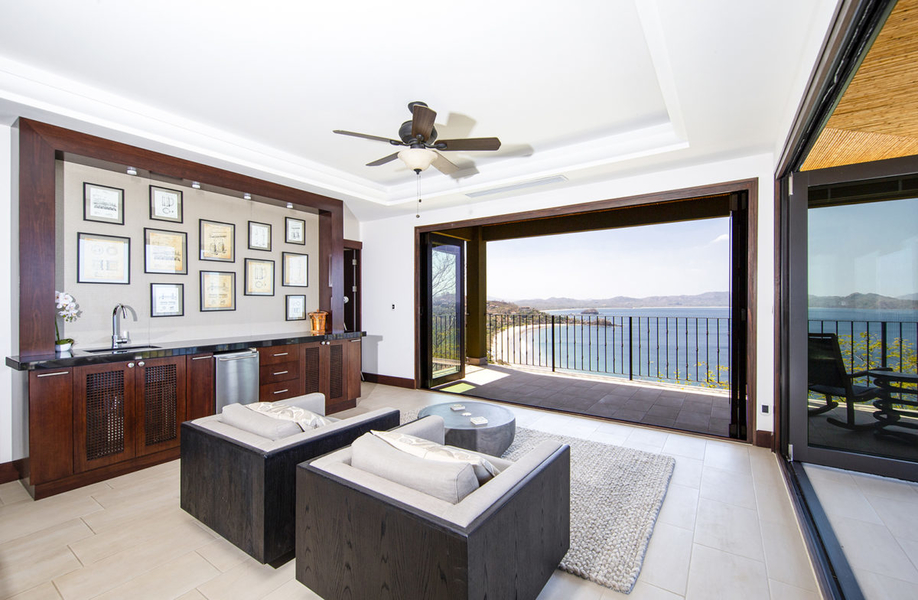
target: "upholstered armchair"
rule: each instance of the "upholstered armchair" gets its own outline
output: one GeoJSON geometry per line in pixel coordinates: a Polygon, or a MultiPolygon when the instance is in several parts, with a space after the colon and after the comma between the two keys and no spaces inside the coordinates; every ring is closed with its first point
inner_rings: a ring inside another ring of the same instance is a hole
{"type": "MultiPolygon", "coordinates": [[[[536,599],[570,546],[570,448],[566,445],[544,441],[515,462],[484,456],[501,472],[484,483],[465,490],[461,480],[468,464],[457,466],[407,455],[400,457],[385,448],[385,442],[363,435],[352,446],[297,466],[297,490],[296,579],[327,600],[350,598],[498,599],[503,598],[536,599]],[[354,466],[354,457],[362,443],[375,457],[375,473],[354,466]],[[455,492],[455,502],[446,499],[455,492]]],[[[394,430],[443,444],[444,435],[443,419],[432,415],[394,430]]]]}
{"type": "MultiPolygon", "coordinates": [[[[304,432],[295,422],[273,419],[236,404],[225,407],[224,413],[183,423],[181,431],[181,508],[260,562],[269,563],[292,555],[294,547],[295,469],[297,464],[348,445],[369,430],[386,430],[399,425],[399,411],[392,409],[381,409],[341,420],[328,418],[332,423],[304,432]]],[[[324,416],[325,397],[321,394],[309,394],[275,403],[297,406],[324,416]]]]}

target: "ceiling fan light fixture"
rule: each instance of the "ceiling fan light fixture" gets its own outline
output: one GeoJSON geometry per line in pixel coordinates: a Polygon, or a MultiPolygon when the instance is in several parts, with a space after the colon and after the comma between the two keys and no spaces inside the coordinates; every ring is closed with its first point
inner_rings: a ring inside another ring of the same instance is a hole
{"type": "Polygon", "coordinates": [[[425,148],[409,148],[399,152],[398,157],[411,169],[417,172],[423,171],[427,169],[437,157],[436,152],[425,148]]]}

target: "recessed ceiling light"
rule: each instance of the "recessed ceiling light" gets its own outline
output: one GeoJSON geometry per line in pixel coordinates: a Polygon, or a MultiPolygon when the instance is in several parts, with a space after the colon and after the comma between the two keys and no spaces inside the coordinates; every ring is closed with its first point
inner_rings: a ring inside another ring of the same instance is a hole
{"type": "Polygon", "coordinates": [[[135,167],[129,166],[126,171],[128,175],[136,176],[138,173],[137,169],[135,167]]]}
{"type": "Polygon", "coordinates": [[[248,193],[244,193],[243,196],[244,199],[247,200],[251,200],[251,194],[248,193]]]}
{"type": "Polygon", "coordinates": [[[199,189],[201,188],[201,184],[199,182],[195,181],[192,182],[192,187],[195,189],[199,189]]]}
{"type": "Polygon", "coordinates": [[[288,209],[292,209],[293,208],[293,204],[292,202],[288,202],[287,201],[286,206],[288,209]]]}

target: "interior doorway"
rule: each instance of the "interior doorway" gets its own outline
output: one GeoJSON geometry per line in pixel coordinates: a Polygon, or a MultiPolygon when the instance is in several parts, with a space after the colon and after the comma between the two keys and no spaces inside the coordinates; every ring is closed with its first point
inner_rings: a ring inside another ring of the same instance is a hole
{"type": "Polygon", "coordinates": [[[362,327],[361,309],[362,297],[361,280],[362,256],[362,242],[344,239],[344,321],[345,331],[350,332],[361,331],[362,327]]]}
{"type": "MultiPolygon", "coordinates": [[[[720,435],[755,442],[755,330],[754,321],[756,192],[754,180],[651,196],[606,201],[546,211],[417,228],[418,249],[418,386],[432,388],[457,378],[463,381],[439,389],[473,395],[486,387],[471,380],[475,374],[455,376],[467,363],[495,365],[494,346],[500,336],[516,335],[516,341],[506,342],[513,348],[539,356],[542,361],[554,360],[557,368],[561,345],[558,335],[575,321],[579,331],[582,317],[568,318],[562,322],[530,322],[517,313],[504,325],[495,324],[493,315],[488,314],[487,287],[488,242],[569,233],[718,218],[727,218],[730,252],[729,307],[725,307],[720,331],[728,341],[718,349],[729,356],[721,361],[730,364],[723,387],[725,395],[717,416],[730,425],[720,435]],[[456,284],[467,288],[467,321],[463,329],[469,347],[455,358],[456,368],[451,379],[432,379],[431,349],[433,336],[430,303],[432,237],[445,234],[454,243],[460,239],[469,257],[457,271],[466,275],[456,284]]],[[[646,333],[640,327],[605,318],[595,332],[580,338],[583,349],[607,342],[598,336],[617,335],[619,380],[603,376],[603,383],[630,385],[637,383],[634,368],[641,369],[640,357],[647,357],[644,347],[637,349],[646,333]]],[[[699,353],[683,354],[683,344],[692,345],[705,329],[692,320],[669,324],[678,330],[679,360],[678,371],[694,370],[699,353]]],[[[597,402],[585,393],[571,394],[573,388],[564,391],[573,404],[567,407],[551,405],[558,393],[539,399],[538,407],[585,414],[583,404],[597,402]]],[[[631,401],[647,398],[677,401],[673,390],[635,392],[631,401]]],[[[532,269],[531,277],[564,279],[564,269],[532,269]]],[[[521,388],[507,396],[492,399],[521,403],[521,388]]],[[[531,396],[539,396],[529,382],[521,384],[531,396]]],[[[666,324],[661,318],[658,335],[664,335],[666,324]]],[[[767,434],[758,441],[762,445],[771,445],[767,434]]],[[[628,420],[622,415],[596,415],[628,420]]],[[[673,423],[647,423],[672,428],[673,423]]],[[[487,376],[493,381],[498,377],[493,372],[487,376]]],[[[574,387],[594,386],[595,381],[574,387]]],[[[658,331],[655,320],[650,332],[658,331]]],[[[545,363],[531,366],[545,369],[545,363]]],[[[663,410],[662,403],[653,412],[663,410]]]]}

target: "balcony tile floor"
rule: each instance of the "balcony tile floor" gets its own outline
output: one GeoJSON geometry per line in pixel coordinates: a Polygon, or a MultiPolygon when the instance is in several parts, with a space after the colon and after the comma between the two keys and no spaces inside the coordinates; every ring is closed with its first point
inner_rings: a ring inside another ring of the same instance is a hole
{"type": "MultiPolygon", "coordinates": [[[[173,461],[34,502],[17,481],[0,485],[0,597],[21,600],[121,599],[240,600],[316,600],[317,596],[294,579],[294,560],[277,569],[260,565],[179,509],[179,461],[173,461]]],[[[775,455],[767,450],[743,444],[507,404],[520,426],[673,455],[676,467],[635,588],[626,596],[557,570],[538,600],[630,600],[727,599],[816,600],[820,595],[775,455]],[[741,537],[731,527],[741,527],[741,537]]],[[[409,412],[450,399],[441,393],[365,384],[358,407],[340,416],[388,406],[409,412]]]]}
{"type": "Polygon", "coordinates": [[[521,369],[490,365],[486,367],[468,366],[465,379],[440,386],[437,390],[533,407],[657,426],[729,438],[730,402],[725,392],[663,386],[645,382],[619,382],[605,378],[529,371],[521,369]]]}

